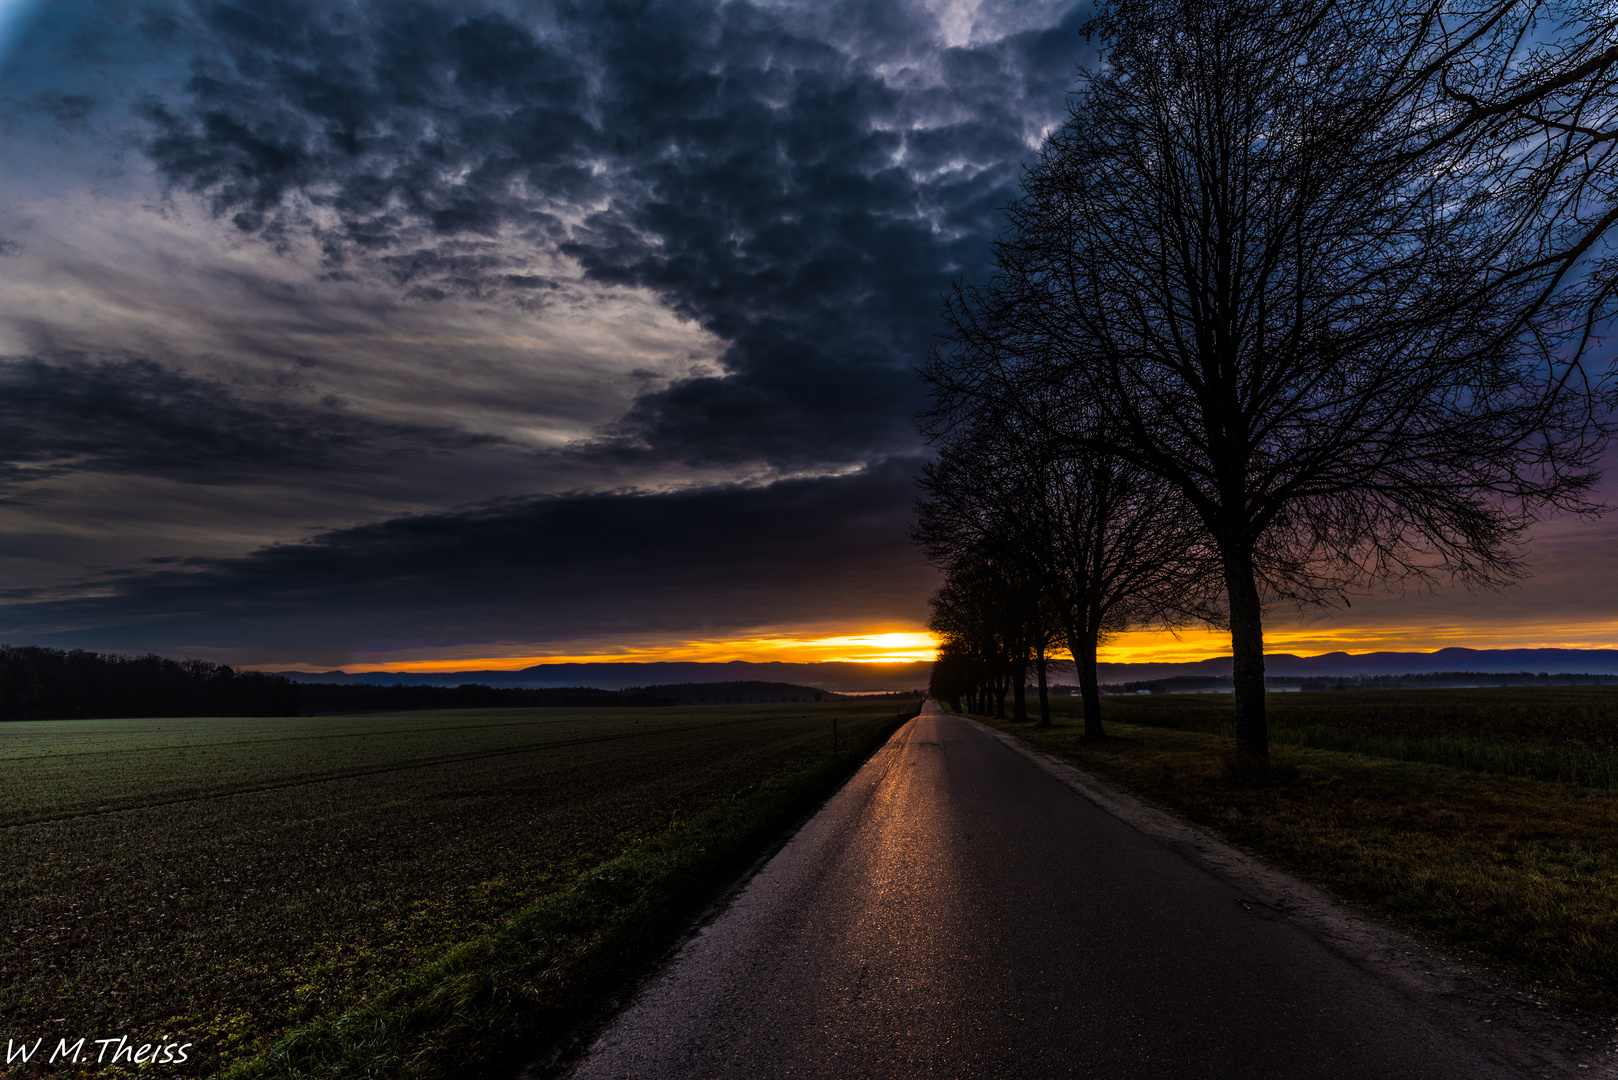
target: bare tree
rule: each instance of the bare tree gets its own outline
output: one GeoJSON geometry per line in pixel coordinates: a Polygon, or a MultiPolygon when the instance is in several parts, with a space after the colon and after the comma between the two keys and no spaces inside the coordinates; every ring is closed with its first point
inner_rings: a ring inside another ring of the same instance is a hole
{"type": "Polygon", "coordinates": [[[1612,385],[1590,349],[1613,300],[1602,243],[1615,219],[1612,185],[1614,51],[1601,40],[1599,11],[1561,8],[1551,29],[1546,5],[1227,0],[1126,0],[1105,7],[1090,28],[1104,44],[1104,66],[1082,75],[1068,118],[1027,174],[988,287],[962,291],[953,323],[972,361],[934,374],[942,411],[958,417],[986,400],[1016,400],[1036,387],[1066,404],[1053,423],[1103,460],[1114,456],[1171,484],[1194,511],[1221,562],[1234,657],[1238,763],[1262,772],[1269,756],[1264,703],[1263,610],[1273,602],[1330,603],[1351,589],[1411,578],[1494,586],[1518,577],[1524,530],[1551,509],[1583,511],[1609,425],[1612,385]]]}
{"type": "Polygon", "coordinates": [[[1176,627],[1198,622],[1221,623],[1223,616],[1215,586],[1217,565],[1195,518],[1176,489],[1125,459],[1081,450],[1065,453],[1034,456],[1044,475],[1043,533],[1048,537],[1047,572],[1056,583],[1063,634],[1079,678],[1086,738],[1103,738],[1097,664],[1099,645],[1117,632],[1147,626],[1176,627]]]}
{"type": "MultiPolygon", "coordinates": [[[[1006,638],[1019,674],[1026,656],[1038,679],[1040,724],[1050,725],[1048,677],[1054,648],[1067,646],[1080,680],[1086,737],[1103,738],[1096,654],[1105,636],[1135,625],[1176,625],[1218,618],[1216,597],[1209,588],[1216,566],[1198,524],[1176,489],[1127,461],[1086,449],[1048,419],[1033,387],[1008,403],[982,399],[968,418],[938,414],[940,425],[928,429],[940,446],[939,459],[923,471],[914,537],[953,579],[993,565],[1008,615],[1017,622],[1006,638]]],[[[971,363],[971,341],[960,339],[956,350],[936,357],[926,374],[971,363]]]]}
{"type": "Polygon", "coordinates": [[[1014,696],[1013,720],[1027,721],[1026,680],[1032,666],[1040,684],[1040,723],[1050,724],[1047,680],[1050,650],[1060,642],[1060,618],[1054,609],[1054,584],[1045,572],[1047,561],[1037,530],[1040,493],[1032,489],[1028,472],[1003,454],[981,425],[968,436],[946,445],[938,461],[926,467],[918,481],[925,494],[918,501],[913,538],[926,549],[930,559],[947,573],[942,596],[971,587],[974,595],[993,593],[992,601],[978,600],[979,608],[992,609],[1014,696]]]}
{"type": "Polygon", "coordinates": [[[1023,619],[1017,597],[1007,589],[1008,577],[992,555],[982,551],[966,551],[946,569],[946,582],[930,600],[934,612],[928,626],[941,640],[940,656],[947,658],[951,681],[948,690],[952,699],[963,692],[976,711],[1005,717],[1005,698],[1018,667],[1015,661],[1023,619]]]}

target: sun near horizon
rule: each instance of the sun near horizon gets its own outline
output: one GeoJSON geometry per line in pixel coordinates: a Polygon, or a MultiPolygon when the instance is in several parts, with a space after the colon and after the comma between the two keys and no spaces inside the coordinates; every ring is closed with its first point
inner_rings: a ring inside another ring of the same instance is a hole
{"type": "MultiPolygon", "coordinates": [[[[323,667],[310,663],[257,665],[261,670],[311,672],[338,669],[354,674],[382,671],[429,673],[468,670],[517,670],[546,664],[694,662],[870,663],[877,664],[930,662],[936,659],[938,639],[924,629],[881,627],[862,632],[820,635],[783,631],[731,639],[677,639],[618,644],[585,642],[551,651],[532,648],[489,655],[423,655],[428,649],[399,650],[396,660],[381,650],[361,660],[323,667]]],[[[1266,633],[1266,652],[1313,656],[1329,653],[1432,652],[1455,646],[1479,649],[1618,649],[1618,619],[1580,624],[1478,626],[1440,624],[1406,627],[1340,627],[1281,626],[1266,633]]],[[[1102,646],[1098,657],[1102,663],[1191,663],[1230,655],[1228,633],[1194,627],[1177,631],[1141,630],[1120,634],[1102,646]]]]}
{"type": "MultiPolygon", "coordinates": [[[[936,658],[937,638],[923,630],[876,629],[870,632],[800,637],[785,633],[733,639],[707,640],[678,639],[627,644],[584,643],[584,647],[548,651],[530,650],[515,654],[424,657],[407,653],[400,659],[373,658],[339,665],[347,673],[390,671],[427,673],[458,670],[517,670],[543,664],[586,663],[727,662],[731,661],[804,663],[823,662],[880,663],[930,662],[936,658]]],[[[305,664],[263,666],[263,670],[302,671],[328,670],[305,664]]]]}

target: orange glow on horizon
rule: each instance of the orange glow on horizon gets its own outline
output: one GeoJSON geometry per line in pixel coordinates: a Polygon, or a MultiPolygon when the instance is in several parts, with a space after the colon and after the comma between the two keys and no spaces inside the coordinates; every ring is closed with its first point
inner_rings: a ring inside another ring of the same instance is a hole
{"type": "MultiPolygon", "coordinates": [[[[625,646],[572,653],[530,653],[519,655],[371,661],[341,665],[342,670],[352,674],[381,671],[426,673],[465,670],[491,670],[514,671],[541,664],[586,663],[721,662],[733,661],[806,663],[817,662],[888,663],[930,662],[936,657],[937,639],[925,631],[902,630],[820,637],[776,636],[714,641],[679,641],[647,646],[625,646]]],[[[260,670],[312,670],[307,664],[264,666],[260,670]]]]}
{"type": "MultiPolygon", "coordinates": [[[[1265,630],[1265,652],[1312,656],[1333,652],[1363,653],[1380,652],[1433,652],[1449,647],[1480,649],[1618,649],[1618,619],[1587,623],[1503,624],[1495,626],[1475,624],[1438,624],[1413,626],[1341,627],[1272,625],[1265,630]]],[[[1100,649],[1098,657],[1102,663],[1185,663],[1231,655],[1228,632],[1199,628],[1179,631],[1135,631],[1119,635],[1100,649]]]]}
{"type": "MultiPolygon", "coordinates": [[[[382,671],[425,673],[474,670],[512,671],[543,664],[582,663],[726,662],[733,661],[804,663],[825,662],[880,663],[931,662],[936,656],[937,641],[929,632],[911,629],[883,629],[875,632],[821,636],[793,635],[789,630],[765,636],[706,641],[689,639],[640,644],[575,642],[569,651],[548,652],[517,646],[511,655],[479,656],[422,655],[427,649],[412,650],[398,659],[375,658],[341,665],[341,670],[354,674],[382,671]]],[[[1274,623],[1266,629],[1266,652],[1313,656],[1331,652],[1430,652],[1453,646],[1481,649],[1567,648],[1572,649],[1618,649],[1618,619],[1597,622],[1532,625],[1439,624],[1415,626],[1331,627],[1274,623]]],[[[1123,633],[1102,646],[1098,659],[1104,663],[1187,663],[1230,655],[1228,632],[1196,628],[1173,632],[1157,630],[1123,633]]],[[[308,664],[261,665],[260,670],[320,671],[308,664]]]]}

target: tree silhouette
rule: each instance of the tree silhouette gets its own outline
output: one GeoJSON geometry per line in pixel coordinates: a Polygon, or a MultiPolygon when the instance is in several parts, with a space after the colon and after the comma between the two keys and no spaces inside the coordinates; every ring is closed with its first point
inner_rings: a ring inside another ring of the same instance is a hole
{"type": "Polygon", "coordinates": [[[1010,216],[990,283],[959,291],[951,315],[958,347],[931,371],[941,413],[961,418],[987,402],[1061,401],[1055,425],[1101,461],[1119,459],[1170,484],[1193,511],[1221,566],[1234,658],[1238,764],[1262,772],[1269,752],[1264,703],[1263,611],[1274,602],[1331,603],[1349,590],[1413,578],[1495,586],[1520,576],[1523,533],[1536,518],[1555,509],[1583,511],[1610,424],[1611,375],[1590,350],[1613,302],[1612,266],[1601,245],[1615,217],[1611,16],[1594,7],[1555,9],[1561,31],[1544,44],[1545,5],[1128,0],[1104,6],[1089,29],[1103,43],[1103,66],[1083,74],[1065,125],[1048,139],[1010,216]]]}
{"type": "MultiPolygon", "coordinates": [[[[1026,394],[1009,405],[987,400],[964,420],[939,413],[940,426],[929,429],[940,449],[938,460],[923,470],[913,535],[958,591],[967,586],[994,592],[1005,646],[1015,672],[1031,664],[1038,679],[1040,724],[1049,725],[1048,675],[1054,650],[1067,647],[1079,676],[1087,738],[1103,738],[1097,670],[1097,647],[1107,635],[1136,625],[1175,625],[1220,618],[1211,584],[1217,564],[1178,491],[1125,460],[1088,450],[1069,425],[1054,420],[1026,394]]],[[[960,357],[953,354],[932,365],[951,368],[960,357]]]]}

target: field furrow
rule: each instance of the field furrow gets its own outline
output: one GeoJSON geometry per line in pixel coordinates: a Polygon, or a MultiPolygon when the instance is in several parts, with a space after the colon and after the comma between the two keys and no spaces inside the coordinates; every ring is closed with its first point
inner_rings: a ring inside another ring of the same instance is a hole
{"type": "Polygon", "coordinates": [[[190,1039],[201,1055],[186,1075],[206,1075],[292,1027],[349,1008],[396,977],[496,924],[590,868],[773,776],[830,754],[833,718],[845,737],[894,718],[886,703],[636,710],[520,710],[257,720],[62,721],[0,724],[0,865],[0,1038],[73,1031],[95,1038],[123,1035],[190,1039]]]}

